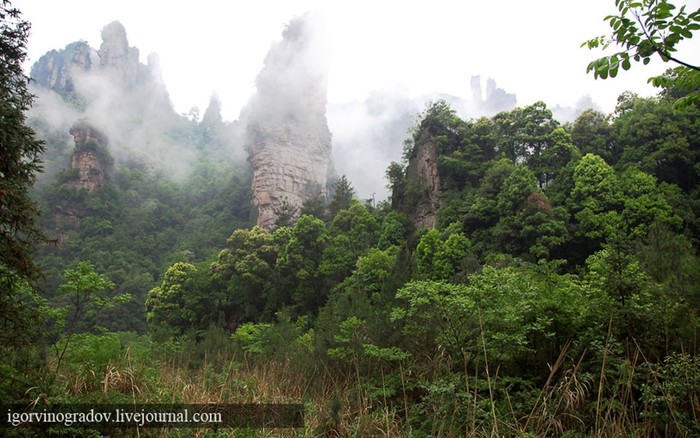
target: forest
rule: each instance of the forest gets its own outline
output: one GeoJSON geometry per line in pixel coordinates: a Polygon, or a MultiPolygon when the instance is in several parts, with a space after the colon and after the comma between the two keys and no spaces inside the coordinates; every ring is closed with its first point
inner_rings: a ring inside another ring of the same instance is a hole
{"type": "MultiPolygon", "coordinates": [[[[19,212],[2,207],[1,315],[0,404],[29,405],[303,403],[304,427],[293,429],[197,429],[3,428],[7,436],[520,436],[700,436],[700,256],[700,110],[695,89],[679,85],[683,69],[657,81],[661,92],[652,98],[623,93],[611,115],[589,108],[570,123],[559,123],[543,101],[482,118],[463,119],[443,100],[428,103],[406,135],[402,159],[385,170],[391,197],[386,201],[360,200],[347,177],[337,178],[328,197],[309,197],[302,206],[283,205],[272,230],[253,225],[250,163],[225,160],[227,128],[206,116],[200,121],[177,115],[169,122],[164,136],[192,146],[196,162],[180,180],[144,162],[114,159],[99,140],[81,146],[103,157],[111,171],[102,190],[75,189],[76,174],[63,168],[73,138],[30,115],[23,130],[10,130],[12,108],[30,109],[29,90],[19,85],[20,102],[3,82],[2,130],[3,136],[0,200],[22,198],[24,208],[19,212]],[[7,168],[11,140],[25,145],[23,170],[7,168]],[[425,156],[436,157],[429,178],[417,168],[425,156]],[[53,178],[30,183],[41,162],[53,178]],[[19,229],[17,243],[6,239],[9,229],[19,229]]],[[[3,6],[3,22],[16,18],[3,6]]],[[[597,63],[598,73],[612,64],[597,63]]]]}

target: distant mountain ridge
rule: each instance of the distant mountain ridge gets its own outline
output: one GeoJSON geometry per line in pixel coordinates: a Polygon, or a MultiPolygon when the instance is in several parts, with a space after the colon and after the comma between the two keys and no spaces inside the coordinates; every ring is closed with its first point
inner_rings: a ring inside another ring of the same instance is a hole
{"type": "Polygon", "coordinates": [[[139,61],[140,54],[138,48],[129,46],[125,28],[120,22],[115,21],[102,28],[102,43],[98,50],[91,48],[86,41],[76,41],[59,50],[53,50],[45,54],[32,66],[30,76],[39,86],[52,90],[65,97],[79,98],[84,90],[79,82],[85,73],[109,75],[115,86],[131,90],[137,88],[145,92],[148,98],[158,97],[160,102],[169,105],[168,95],[160,77],[159,63],[156,55],[149,55],[147,66],[139,61]]]}

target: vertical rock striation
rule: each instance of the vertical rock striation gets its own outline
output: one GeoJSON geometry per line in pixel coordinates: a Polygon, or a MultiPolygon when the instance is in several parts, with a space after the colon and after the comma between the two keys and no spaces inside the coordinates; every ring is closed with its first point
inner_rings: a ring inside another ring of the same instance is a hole
{"type": "Polygon", "coordinates": [[[78,41],[68,45],[62,50],[53,50],[44,55],[32,66],[31,73],[31,77],[38,85],[54,91],[63,95],[74,97],[76,93],[74,79],[75,72],[83,72],[90,71],[94,64],[99,64],[99,59],[96,51],[90,48],[86,42],[82,41],[78,41]]]}
{"type": "MultiPolygon", "coordinates": [[[[76,85],[86,73],[108,76],[116,86],[128,89],[144,84],[151,88],[162,88],[161,84],[159,68],[155,55],[151,55],[148,65],[144,65],[139,62],[139,49],[129,46],[126,32],[122,24],[116,21],[104,27],[101,32],[102,42],[99,50],[92,49],[85,41],[73,42],[61,50],[52,50],[41,57],[32,67],[30,75],[37,85],[54,91],[65,96],[76,97],[76,85]]],[[[158,89],[158,93],[162,94],[163,90],[158,89]]]]}
{"type": "Polygon", "coordinates": [[[112,163],[112,159],[107,150],[107,139],[103,134],[85,122],[74,125],[70,132],[75,141],[75,149],[70,162],[70,169],[73,177],[67,181],[67,186],[77,189],[84,189],[90,193],[96,192],[102,189],[106,184],[112,163]]]}
{"type": "Polygon", "coordinates": [[[326,196],[329,176],[332,172],[331,153],[331,137],[326,118],[326,84],[327,52],[322,39],[318,38],[313,16],[307,15],[291,21],[283,33],[283,40],[271,48],[265,60],[263,69],[257,79],[257,91],[246,111],[247,123],[246,146],[253,169],[252,193],[254,206],[257,210],[257,225],[267,228],[274,227],[280,207],[286,204],[299,210],[305,200],[313,196],[326,196]]]}
{"type": "Polygon", "coordinates": [[[416,228],[435,228],[437,221],[437,214],[441,206],[441,187],[438,163],[439,149],[436,140],[428,129],[423,129],[415,143],[414,155],[409,160],[406,175],[407,179],[417,185],[419,196],[416,201],[409,206],[409,217],[416,228]]]}
{"type": "MultiPolygon", "coordinates": [[[[70,134],[74,137],[75,147],[70,159],[70,166],[62,181],[65,186],[76,191],[83,190],[90,194],[98,193],[106,187],[113,164],[113,160],[107,149],[107,140],[104,134],[86,122],[82,121],[75,124],[70,130],[70,134]]],[[[53,230],[58,236],[59,242],[67,241],[68,237],[68,231],[79,229],[84,218],[90,214],[83,197],[68,197],[52,205],[49,215],[53,224],[53,230]]]]}

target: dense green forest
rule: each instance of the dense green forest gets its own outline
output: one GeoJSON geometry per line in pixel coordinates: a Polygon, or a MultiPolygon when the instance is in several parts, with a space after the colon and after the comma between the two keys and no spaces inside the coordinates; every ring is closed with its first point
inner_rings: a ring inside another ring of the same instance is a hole
{"type": "MultiPolygon", "coordinates": [[[[111,165],[104,188],[92,192],[69,185],[75,176],[70,168],[57,172],[55,181],[38,184],[34,191],[43,214],[39,221],[55,244],[42,246],[37,255],[45,274],[41,288],[52,298],[56,298],[66,267],[75,267],[80,261],[89,261],[97,271],[115,282],[114,294],[130,293],[134,299],[120,308],[85,321],[87,327],[97,326],[110,330],[135,330],[142,334],[147,331],[144,305],[146,293],[169,265],[176,261],[201,261],[210,257],[215,250],[223,246],[232,229],[249,226],[250,220],[250,171],[246,165],[223,165],[221,146],[206,124],[197,124],[183,118],[178,121],[177,131],[168,133],[179,141],[191,144],[199,155],[189,174],[181,179],[172,179],[164,170],[136,161],[119,162],[112,159],[104,144],[98,145],[111,165]]],[[[52,130],[43,130],[39,120],[30,119],[28,123],[37,123],[36,130],[54,151],[69,150],[73,147],[55,147],[74,141],[71,137],[52,130]]],[[[58,168],[68,162],[65,152],[46,162],[48,168],[58,168]]]]}
{"type": "MultiPolygon", "coordinates": [[[[34,186],[24,208],[37,223],[21,233],[38,244],[30,266],[18,249],[15,266],[2,259],[4,329],[0,365],[0,403],[305,403],[304,430],[179,430],[183,436],[369,436],[696,436],[700,434],[700,257],[700,112],[692,92],[666,81],[656,98],[622,94],[612,115],[589,109],[571,123],[560,124],[542,101],[480,119],[461,119],[445,101],[430,102],[407,134],[403,158],[385,171],[392,197],[387,202],[359,201],[348,178],[338,178],[329,197],[308,198],[295,222],[295,206],[285,205],[272,231],[252,225],[249,165],[226,163],[221,129],[182,116],[175,119],[166,135],[192,146],[197,158],[188,175],[173,179],[161,169],[133,160],[115,160],[99,141],[81,146],[101,155],[110,168],[103,188],[93,192],[70,184],[77,177],[65,165],[73,139],[35,120],[26,120],[45,144],[31,143],[32,133],[21,131],[30,153],[39,154],[54,177],[34,186]],[[429,173],[419,170],[425,156],[434,157],[429,173]],[[423,227],[428,216],[435,227],[423,227]]],[[[0,168],[4,179],[0,194],[29,192],[29,180],[10,180],[10,169],[0,168]]],[[[40,433],[51,435],[100,436],[100,431],[54,428],[40,433]]],[[[168,436],[173,430],[121,431],[122,436],[168,436]]],[[[16,429],[8,431],[26,437],[37,431],[16,429]]]]}
{"type": "Polygon", "coordinates": [[[55,290],[73,316],[70,297],[103,293],[117,302],[81,310],[81,321],[57,329],[56,350],[42,353],[54,371],[49,386],[26,388],[27,379],[7,379],[6,396],[63,398],[70,400],[130,399],[135,385],[145,400],[181,401],[187,393],[161,393],[160,368],[201,375],[203,390],[221,389],[224,400],[238,399],[241,383],[226,381],[240,369],[272,367],[267,376],[282,391],[290,374],[298,387],[290,394],[271,395],[276,400],[314,400],[314,429],[342,434],[379,428],[390,434],[460,435],[472,431],[553,435],[564,433],[695,434],[699,370],[697,336],[700,301],[700,262],[695,251],[698,239],[698,155],[700,111],[692,108],[677,113],[668,97],[640,98],[626,93],[612,116],[586,110],[573,124],[560,125],[542,102],[479,120],[460,120],[444,101],[429,105],[406,142],[405,161],[387,170],[392,190],[391,202],[374,205],[354,199],[351,183],[341,177],[329,202],[310,199],[297,222],[269,231],[241,223],[223,243],[215,237],[237,213],[230,211],[232,192],[245,200],[245,175],[222,177],[201,196],[206,163],[182,186],[134,169],[119,169],[109,189],[93,197],[55,185],[44,192],[45,200],[63,199],[85,206],[93,219],[80,227],[72,245],[46,246],[38,260],[55,270],[66,260],[91,262],[68,269],[55,290]],[[427,190],[406,171],[418,148],[437,147],[441,204],[435,229],[415,229],[409,217],[427,190]],[[105,371],[127,373],[126,382],[104,387],[105,371]],[[80,291],[75,279],[90,278],[99,284],[80,291]],[[135,292],[152,284],[146,295],[135,292]]]}

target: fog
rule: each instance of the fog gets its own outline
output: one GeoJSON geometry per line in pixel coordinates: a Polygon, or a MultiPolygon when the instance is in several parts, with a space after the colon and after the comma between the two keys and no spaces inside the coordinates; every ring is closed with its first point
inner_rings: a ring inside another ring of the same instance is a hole
{"type": "Polygon", "coordinates": [[[353,184],[359,197],[379,201],[389,196],[385,172],[391,161],[401,161],[405,141],[409,136],[409,129],[417,123],[419,115],[428,105],[439,100],[446,100],[462,119],[474,119],[484,116],[492,116],[499,112],[513,109],[517,102],[516,96],[497,87],[496,81],[490,78],[486,80],[486,89],[484,93],[481,77],[474,75],[469,83],[465,82],[465,92],[469,92],[470,98],[445,94],[435,93],[412,98],[407,90],[399,88],[372,92],[365,101],[329,105],[328,116],[330,128],[333,133],[334,161],[338,174],[345,174],[353,184]]]}
{"type": "MultiPolygon", "coordinates": [[[[220,116],[220,105],[213,99],[214,107],[208,109],[209,115],[207,123],[199,123],[198,116],[175,114],[169,96],[161,77],[160,66],[156,55],[149,55],[147,65],[140,62],[138,49],[129,46],[125,30],[119,22],[113,22],[104,27],[102,33],[103,41],[98,51],[83,42],[72,44],[63,49],[50,52],[33,66],[31,75],[34,80],[32,90],[36,95],[35,103],[28,116],[40,134],[57,144],[59,149],[65,149],[65,135],[76,122],[83,121],[107,135],[109,152],[119,162],[150,168],[176,178],[182,178],[188,174],[202,147],[202,129],[217,130],[217,135],[208,135],[209,141],[217,141],[233,164],[245,160],[240,137],[236,133],[237,125],[222,123],[220,116]]],[[[48,151],[49,157],[59,158],[55,151],[48,151]]]]}
{"type": "MultiPolygon", "coordinates": [[[[163,80],[160,63],[156,54],[149,55],[147,64],[140,63],[139,49],[129,46],[126,29],[116,21],[102,28],[102,44],[97,50],[80,41],[39,59],[32,70],[38,85],[33,91],[38,95],[29,119],[42,120],[40,132],[53,137],[55,150],[48,153],[49,159],[70,153],[72,145],[66,134],[74,122],[85,120],[108,136],[110,151],[116,160],[153,168],[176,178],[186,176],[199,156],[215,154],[217,163],[240,164],[246,160],[244,131],[250,125],[282,126],[284,121],[293,119],[300,127],[326,118],[332,135],[333,161],[337,174],[348,176],[360,198],[382,200],[388,196],[384,174],[390,162],[400,160],[408,131],[426,105],[439,99],[446,100],[462,119],[474,119],[513,109],[518,103],[515,93],[500,88],[494,79],[475,76],[464,79],[464,93],[460,95],[433,93],[412,97],[409,90],[399,87],[371,92],[364,100],[326,104],[328,69],[334,51],[323,18],[316,14],[308,14],[285,25],[282,41],[272,46],[267,55],[260,54],[265,67],[256,79],[257,88],[235,121],[223,121],[221,115],[222,101],[214,94],[200,121],[200,109],[194,109],[188,114],[176,114],[163,80]],[[216,143],[216,147],[202,145],[203,141],[216,143]]],[[[597,107],[590,97],[583,97],[572,107],[555,107],[551,109],[559,121],[570,121],[588,107],[597,107]]]]}

